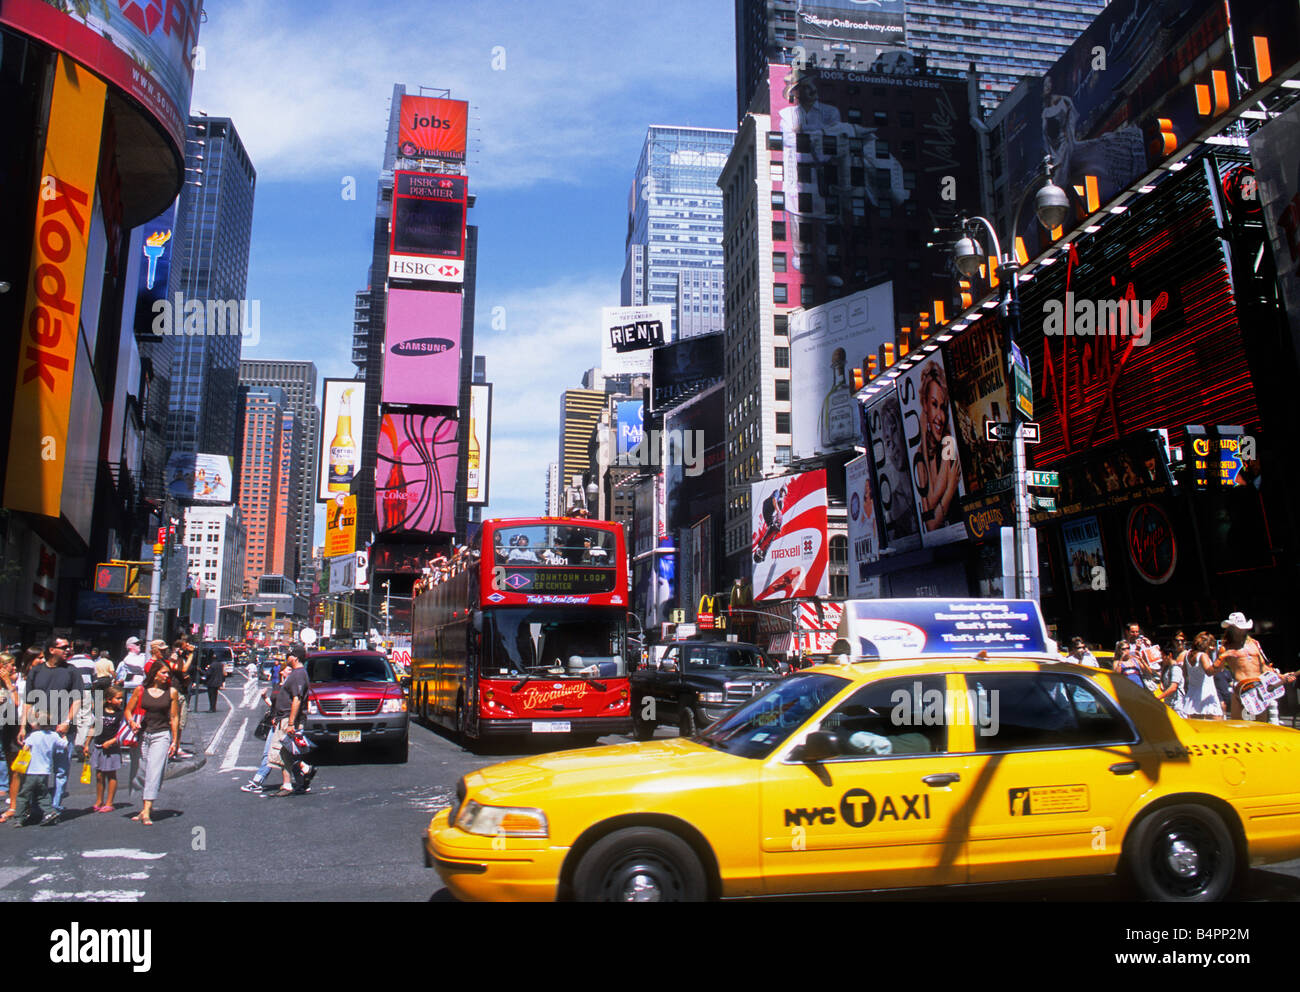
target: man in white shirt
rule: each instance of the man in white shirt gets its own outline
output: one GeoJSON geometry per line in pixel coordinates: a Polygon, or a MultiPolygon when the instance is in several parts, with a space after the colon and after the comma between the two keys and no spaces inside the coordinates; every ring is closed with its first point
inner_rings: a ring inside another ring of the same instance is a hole
{"type": "Polygon", "coordinates": [[[90,644],[83,640],[76,640],[73,653],[67,660],[68,667],[76,670],[79,677],[79,685],[83,695],[82,705],[78,711],[75,723],[76,731],[72,756],[80,760],[86,760],[85,744],[94,728],[96,708],[87,694],[91,692],[91,687],[94,677],[95,658],[92,653],[90,644]]]}
{"type": "Polygon", "coordinates": [[[1077,636],[1071,639],[1070,645],[1069,660],[1077,664],[1095,668],[1099,668],[1100,666],[1094,655],[1088,650],[1082,638],[1077,636]]]}
{"type": "Polygon", "coordinates": [[[116,682],[121,683],[128,695],[143,683],[147,660],[142,651],[141,642],[138,637],[129,637],[126,642],[126,654],[117,667],[114,678],[116,682]]]}

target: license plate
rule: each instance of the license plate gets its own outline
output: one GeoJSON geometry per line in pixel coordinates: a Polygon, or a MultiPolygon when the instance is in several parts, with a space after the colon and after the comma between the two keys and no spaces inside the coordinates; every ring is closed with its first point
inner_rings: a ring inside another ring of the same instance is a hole
{"type": "Polygon", "coordinates": [[[338,732],[338,743],[359,743],[361,740],[361,730],[344,730],[338,732]]]}
{"type": "Polygon", "coordinates": [[[536,733],[569,733],[571,728],[570,721],[532,721],[532,731],[536,733]]]}

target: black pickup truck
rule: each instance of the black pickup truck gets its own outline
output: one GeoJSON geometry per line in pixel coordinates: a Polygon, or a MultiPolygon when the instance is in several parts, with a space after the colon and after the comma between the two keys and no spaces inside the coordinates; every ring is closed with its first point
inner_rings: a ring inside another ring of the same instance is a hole
{"type": "Polygon", "coordinates": [[[769,659],[761,649],[749,643],[686,641],[673,644],[656,664],[633,672],[631,676],[633,727],[638,740],[650,740],[659,724],[676,723],[682,736],[689,736],[714,722],[731,709],[765,690],[782,677],[777,663],[769,659]]]}

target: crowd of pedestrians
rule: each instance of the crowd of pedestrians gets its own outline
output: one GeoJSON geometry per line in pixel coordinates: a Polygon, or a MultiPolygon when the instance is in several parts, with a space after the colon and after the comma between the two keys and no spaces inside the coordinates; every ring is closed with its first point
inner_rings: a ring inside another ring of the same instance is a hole
{"type": "Polygon", "coordinates": [[[283,664],[277,662],[273,670],[270,687],[264,694],[264,703],[269,708],[265,718],[269,724],[262,761],[254,776],[240,788],[245,792],[277,796],[301,795],[308,792],[317,770],[295,752],[306,713],[309,682],[306,668],[307,650],[300,644],[296,644],[289,649],[283,664]],[[273,769],[280,771],[280,783],[278,789],[266,783],[273,769]]]}
{"type": "MultiPolygon", "coordinates": [[[[1177,630],[1164,647],[1157,645],[1136,622],[1128,624],[1114,649],[1112,669],[1148,689],[1181,716],[1199,719],[1239,719],[1280,724],[1278,698],[1284,687],[1295,683],[1296,673],[1278,673],[1252,634],[1254,622],[1237,611],[1221,622],[1219,638],[1204,630],[1189,639],[1184,630],[1177,630]]],[[[1069,658],[1080,664],[1100,668],[1099,662],[1080,637],[1071,640],[1069,658]]]]}
{"type": "Polygon", "coordinates": [[[116,663],[107,650],[97,651],[87,642],[56,636],[37,646],[0,653],[0,706],[7,717],[0,722],[0,750],[10,771],[7,782],[0,782],[0,797],[6,800],[0,820],[19,826],[56,824],[67,815],[66,799],[72,762],[81,762],[82,781],[95,784],[94,813],[113,812],[117,807],[118,773],[127,768],[128,793],[140,792],[142,806],[131,818],[148,826],[169,762],[194,757],[180,746],[187,724],[189,691],[202,679],[212,706],[226,674],[220,660],[197,672],[194,645],[184,636],[171,643],[151,641],[146,654],[138,637],[127,639],[123,656],[116,663]]]}

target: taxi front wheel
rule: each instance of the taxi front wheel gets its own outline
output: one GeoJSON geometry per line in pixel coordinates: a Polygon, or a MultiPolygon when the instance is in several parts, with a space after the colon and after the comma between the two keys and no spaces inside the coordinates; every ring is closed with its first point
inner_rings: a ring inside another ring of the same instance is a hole
{"type": "Polygon", "coordinates": [[[1220,817],[1213,811],[1203,806],[1184,804],[1161,808],[1146,817],[1138,824],[1128,852],[1130,873],[1135,884],[1145,898],[1162,901],[1210,902],[1222,899],[1231,888],[1236,868],[1236,854],[1232,836],[1220,817]]]}
{"type": "Polygon", "coordinates": [[[595,843],[582,857],[574,876],[574,893],[577,900],[584,902],[684,902],[703,901],[708,893],[704,871],[691,846],[672,833],[652,827],[635,827],[615,831],[595,843]]]}

